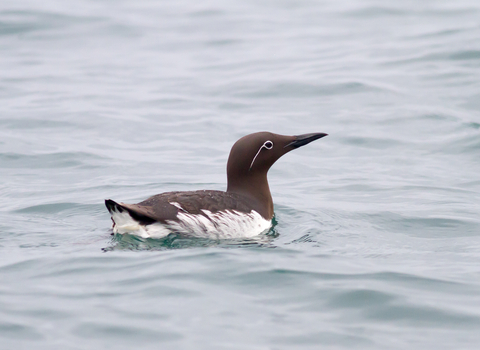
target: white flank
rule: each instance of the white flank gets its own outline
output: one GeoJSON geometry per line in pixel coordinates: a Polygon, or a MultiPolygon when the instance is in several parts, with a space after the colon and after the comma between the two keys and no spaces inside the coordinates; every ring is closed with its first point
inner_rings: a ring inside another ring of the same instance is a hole
{"type": "MultiPolygon", "coordinates": [[[[132,218],[127,211],[120,212],[116,210],[112,212],[112,218],[115,223],[113,229],[114,234],[123,234],[127,233],[136,235],[145,238],[154,237],[148,231],[146,226],[141,224],[137,221],[132,218]]],[[[159,226],[155,233],[156,233],[155,238],[161,238],[166,236],[171,233],[168,229],[159,224],[153,224],[159,226]]],[[[152,224],[147,226],[153,226],[152,224]]]]}
{"type": "Polygon", "coordinates": [[[178,221],[170,221],[168,227],[173,232],[184,233],[195,237],[223,239],[228,238],[244,238],[253,237],[267,231],[271,226],[271,221],[266,220],[259,214],[253,210],[249,213],[245,213],[227,210],[227,211],[213,213],[207,210],[202,210],[205,215],[184,213],[180,212],[177,215],[178,221]]]}
{"type": "MultiPolygon", "coordinates": [[[[142,225],[136,221],[125,211],[121,212],[115,211],[111,214],[115,224],[113,230],[114,234],[122,234],[127,233],[139,236],[143,238],[162,238],[171,233],[175,233],[184,234],[190,237],[219,239],[236,238],[247,238],[256,236],[268,230],[271,226],[271,221],[265,220],[260,214],[253,210],[249,213],[245,213],[229,210],[221,212],[213,213],[207,210],[202,210],[205,215],[195,214],[191,214],[184,212],[177,213],[177,221],[167,221],[167,224],[155,223],[148,225],[142,225]]],[[[178,208],[182,210],[181,206],[176,203],[178,208]]]]}

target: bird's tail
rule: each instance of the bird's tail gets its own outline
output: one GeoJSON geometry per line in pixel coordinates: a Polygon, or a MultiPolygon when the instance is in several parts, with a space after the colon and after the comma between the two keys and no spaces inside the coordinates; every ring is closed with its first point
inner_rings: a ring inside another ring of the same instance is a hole
{"type": "MultiPolygon", "coordinates": [[[[154,223],[156,220],[141,212],[135,208],[129,208],[129,205],[120,204],[110,199],[106,199],[105,204],[112,217],[113,220],[116,221],[115,218],[119,214],[126,212],[135,221],[140,224],[146,225],[154,223]]],[[[130,205],[133,206],[135,205],[130,205]]]]}
{"type": "Polygon", "coordinates": [[[126,208],[114,201],[110,199],[106,199],[105,202],[105,204],[109,212],[112,214],[115,212],[122,212],[127,209],[126,208]]]}

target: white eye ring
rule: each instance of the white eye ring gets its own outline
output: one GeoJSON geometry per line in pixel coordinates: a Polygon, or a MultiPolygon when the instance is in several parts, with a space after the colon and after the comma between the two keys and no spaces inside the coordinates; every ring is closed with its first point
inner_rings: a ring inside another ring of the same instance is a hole
{"type": "Polygon", "coordinates": [[[273,142],[269,140],[268,140],[264,142],[264,143],[259,149],[252,161],[249,169],[250,171],[252,167],[256,158],[264,147],[265,149],[270,150],[273,148],[273,142]]]}
{"type": "Polygon", "coordinates": [[[273,142],[269,140],[267,141],[266,141],[262,147],[264,147],[268,150],[272,149],[273,147],[273,142]]]}

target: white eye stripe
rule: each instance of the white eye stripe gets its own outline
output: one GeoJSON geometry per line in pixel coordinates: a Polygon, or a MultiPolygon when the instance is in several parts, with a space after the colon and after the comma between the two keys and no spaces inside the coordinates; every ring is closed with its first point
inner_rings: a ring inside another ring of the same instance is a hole
{"type": "Polygon", "coordinates": [[[259,149],[252,161],[249,169],[250,171],[252,167],[256,158],[264,147],[265,149],[270,150],[273,148],[273,142],[269,140],[268,140],[264,142],[264,143],[259,149]]]}

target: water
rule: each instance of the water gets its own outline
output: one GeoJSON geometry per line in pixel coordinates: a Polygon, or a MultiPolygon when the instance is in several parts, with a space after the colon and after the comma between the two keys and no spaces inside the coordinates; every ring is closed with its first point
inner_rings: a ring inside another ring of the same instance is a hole
{"type": "Polygon", "coordinates": [[[2,0],[0,12],[0,349],[477,349],[480,339],[480,4],[476,1],[248,1],[54,1],[2,0]],[[328,132],[329,136],[285,156],[270,171],[269,178],[276,209],[276,225],[269,235],[253,240],[220,242],[172,237],[164,241],[110,236],[111,221],[102,201],[106,198],[132,203],[169,190],[225,189],[225,164],[231,145],[242,135],[263,130],[286,134],[328,132]]]}

